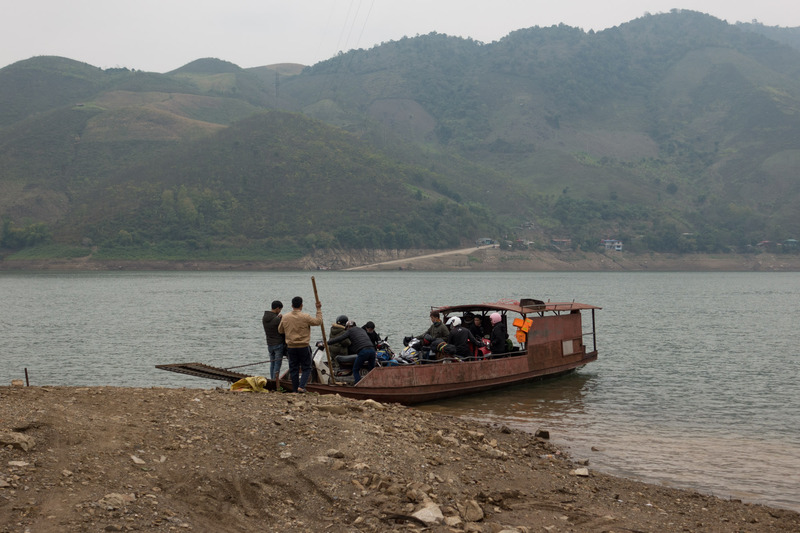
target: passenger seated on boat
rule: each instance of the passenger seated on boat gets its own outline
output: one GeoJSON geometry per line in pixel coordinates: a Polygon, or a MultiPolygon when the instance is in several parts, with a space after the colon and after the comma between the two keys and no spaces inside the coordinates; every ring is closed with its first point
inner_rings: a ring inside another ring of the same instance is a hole
{"type": "Polygon", "coordinates": [[[380,336],[375,330],[375,324],[371,321],[369,321],[364,324],[363,328],[367,333],[374,345],[378,346],[377,345],[380,340],[380,336]]]}
{"type": "Polygon", "coordinates": [[[490,315],[490,320],[493,326],[490,338],[490,349],[492,354],[502,354],[508,352],[507,342],[508,336],[505,324],[502,321],[502,316],[496,312],[490,315]]]}
{"type": "Polygon", "coordinates": [[[480,315],[474,315],[471,323],[468,324],[468,328],[473,335],[479,340],[485,336],[486,334],[483,327],[483,317],[480,315]]]}
{"type": "MultiPolygon", "coordinates": [[[[331,339],[329,342],[335,344],[347,339],[351,340],[351,350],[357,353],[353,366],[353,375],[354,385],[358,383],[361,378],[360,373],[361,367],[366,364],[367,368],[371,370],[375,367],[376,361],[376,349],[366,330],[362,328],[355,327],[355,324],[350,325],[349,320],[345,332],[331,339]]],[[[336,360],[341,360],[342,355],[336,360]]]]}
{"type": "Polygon", "coordinates": [[[430,314],[431,326],[421,335],[417,337],[421,339],[426,335],[430,335],[433,338],[446,338],[449,334],[449,329],[441,321],[440,313],[437,311],[431,311],[430,314]]]}
{"type": "Polygon", "coordinates": [[[462,315],[461,320],[462,325],[468,329],[469,329],[471,325],[474,321],[474,315],[471,311],[467,311],[462,315]]]}
{"type": "Polygon", "coordinates": [[[437,360],[453,359],[457,357],[456,350],[455,346],[444,341],[442,341],[436,345],[435,351],[437,360]]]}
{"type": "MultiPolygon", "coordinates": [[[[328,339],[332,339],[341,334],[346,330],[346,326],[349,319],[346,315],[339,315],[337,318],[335,323],[331,326],[328,339]]],[[[352,342],[348,339],[347,339],[335,344],[328,342],[331,357],[336,358],[337,356],[348,355],[348,348],[352,342]]]]}
{"type": "Polygon", "coordinates": [[[450,326],[450,333],[447,339],[448,344],[454,345],[456,354],[460,358],[467,358],[474,357],[474,349],[479,345],[479,341],[475,337],[469,330],[461,325],[461,320],[457,317],[451,317],[448,322],[448,326],[450,326]]]}
{"type": "Polygon", "coordinates": [[[425,334],[420,341],[422,341],[420,349],[421,353],[420,359],[425,360],[431,360],[436,358],[436,348],[441,345],[446,343],[442,338],[435,338],[428,334],[425,334]]]}

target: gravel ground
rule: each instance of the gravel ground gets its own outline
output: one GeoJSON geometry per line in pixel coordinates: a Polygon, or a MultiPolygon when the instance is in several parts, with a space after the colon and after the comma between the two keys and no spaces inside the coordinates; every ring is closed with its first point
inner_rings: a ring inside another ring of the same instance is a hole
{"type": "Polygon", "coordinates": [[[379,531],[482,532],[571,531],[770,531],[800,531],[800,517],[797,513],[614,477],[593,471],[592,466],[559,451],[543,437],[503,427],[483,426],[457,418],[423,412],[410,408],[311,394],[245,393],[219,389],[0,387],[0,532],[196,531],[211,532],[290,531],[326,532],[379,531]]]}

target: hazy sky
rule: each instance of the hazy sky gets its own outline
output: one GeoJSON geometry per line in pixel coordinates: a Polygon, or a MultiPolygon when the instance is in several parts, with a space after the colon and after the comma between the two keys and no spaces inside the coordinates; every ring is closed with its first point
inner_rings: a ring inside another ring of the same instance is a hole
{"type": "Polygon", "coordinates": [[[619,25],[644,15],[668,12],[674,8],[705,12],[730,23],[757,21],[769,26],[800,27],[800,2],[793,0],[693,0],[682,5],[673,0],[546,0],[305,0],[21,0],[0,0],[4,15],[0,21],[0,67],[38,55],[58,55],[103,68],[120,67],[166,73],[198,58],[216,57],[246,68],[285,62],[312,64],[353,48],[370,48],[375,44],[434,31],[454,36],[469,37],[486,43],[498,40],[513,30],[535,26],[548,26],[560,23],[595,31],[619,25]]]}

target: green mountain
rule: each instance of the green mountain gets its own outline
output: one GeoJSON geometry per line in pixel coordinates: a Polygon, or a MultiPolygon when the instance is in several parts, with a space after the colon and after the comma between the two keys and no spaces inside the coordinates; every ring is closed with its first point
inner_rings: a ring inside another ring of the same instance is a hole
{"type": "Polygon", "coordinates": [[[208,248],[222,244],[233,246],[238,242],[288,245],[365,247],[370,248],[455,247],[464,234],[463,227],[489,230],[487,214],[482,206],[453,201],[424,189],[436,174],[402,165],[376,153],[346,132],[298,115],[274,111],[252,116],[201,140],[175,149],[150,162],[119,173],[82,198],[88,203],[103,206],[76,217],[68,217],[66,226],[75,232],[70,238],[87,235],[100,243],[110,235],[123,235],[123,242],[140,244],[177,240],[208,248]]]}
{"type": "Polygon", "coordinates": [[[648,16],[596,34],[564,26],[520,30],[495,43],[487,44],[433,34],[344,55],[313,66],[305,77],[289,80],[304,112],[355,130],[367,121],[402,132],[423,145],[458,153],[477,163],[491,167],[519,182],[522,188],[551,196],[550,210],[540,223],[573,236],[602,230],[632,239],[639,233],[649,237],[646,247],[661,246],[658,233],[702,235],[718,248],[798,235],[797,145],[800,54],[792,48],[702,14],[677,11],[668,15],[648,16]],[[388,68],[394,56],[408,62],[407,70],[388,68]],[[559,214],[558,203],[566,204],[572,215],[559,214]],[[592,213],[612,211],[597,220],[592,213]]]}
{"type": "Polygon", "coordinates": [[[0,69],[0,216],[3,220],[2,244],[8,251],[39,243],[97,247],[97,254],[210,255],[233,257],[267,256],[277,250],[299,253],[314,247],[394,248],[455,246],[484,237],[532,240],[571,239],[573,246],[592,250],[602,238],[622,239],[633,250],[676,251],[746,250],[763,241],[782,241],[800,236],[800,52],[792,43],[792,28],[777,32],[757,24],[729,24],[701,13],[675,10],[668,14],[647,16],[598,33],[564,26],[524,28],[490,44],[433,33],[343,54],[304,69],[292,64],[246,69],[219,59],[200,59],[165,75],[120,69],[103,70],[63,58],[37,57],[0,69]]]}
{"type": "Polygon", "coordinates": [[[761,34],[773,40],[787,45],[797,50],[800,50],[800,27],[791,28],[789,27],[767,26],[756,21],[748,23],[737,22],[736,26],[745,30],[761,34]]]}

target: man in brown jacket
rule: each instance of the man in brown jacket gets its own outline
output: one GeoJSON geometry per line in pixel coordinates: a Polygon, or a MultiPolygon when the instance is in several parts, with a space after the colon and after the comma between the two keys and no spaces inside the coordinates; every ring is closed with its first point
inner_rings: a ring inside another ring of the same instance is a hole
{"type": "Polygon", "coordinates": [[[298,393],[306,393],[305,388],[313,369],[313,365],[310,347],[310,330],[311,326],[322,324],[321,302],[316,302],[316,317],[312,317],[308,314],[302,312],[303,306],[303,299],[297,296],[292,299],[292,311],[284,315],[277,330],[285,336],[290,375],[292,382],[293,390],[298,393]]]}

